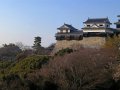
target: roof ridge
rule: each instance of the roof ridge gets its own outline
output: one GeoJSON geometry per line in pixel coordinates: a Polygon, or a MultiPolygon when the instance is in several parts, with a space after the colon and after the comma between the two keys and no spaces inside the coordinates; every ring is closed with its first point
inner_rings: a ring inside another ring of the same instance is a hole
{"type": "Polygon", "coordinates": [[[110,23],[109,19],[107,18],[109,17],[104,17],[106,18],[89,18],[84,22],[82,23],[104,23],[102,22],[110,23]]]}
{"type": "Polygon", "coordinates": [[[107,18],[87,18],[90,19],[109,19],[107,18]]]}
{"type": "Polygon", "coordinates": [[[66,26],[72,30],[79,30],[77,29],[73,26],[69,24],[63,23],[65,24],[60,27],[57,29],[62,28],[65,26],[66,26]]]}
{"type": "Polygon", "coordinates": [[[64,23],[64,25],[68,25],[72,26],[72,25],[64,23]]]}

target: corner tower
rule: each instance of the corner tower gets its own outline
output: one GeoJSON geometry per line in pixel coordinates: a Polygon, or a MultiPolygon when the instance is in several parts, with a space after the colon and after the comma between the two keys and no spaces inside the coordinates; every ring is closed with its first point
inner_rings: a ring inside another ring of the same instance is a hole
{"type": "Polygon", "coordinates": [[[80,31],[72,26],[72,25],[67,24],[63,23],[65,24],[60,27],[56,29],[59,31],[55,34],[55,36],[57,41],[66,40],[81,40],[83,35],[82,32],[83,31],[80,31]]]}
{"type": "Polygon", "coordinates": [[[84,23],[83,21],[84,27],[81,29],[83,29],[83,33],[84,37],[91,37],[96,36],[101,37],[99,36],[106,37],[108,35],[113,35],[114,33],[110,26],[111,24],[108,18],[90,18],[92,19],[88,18],[84,23]]]}

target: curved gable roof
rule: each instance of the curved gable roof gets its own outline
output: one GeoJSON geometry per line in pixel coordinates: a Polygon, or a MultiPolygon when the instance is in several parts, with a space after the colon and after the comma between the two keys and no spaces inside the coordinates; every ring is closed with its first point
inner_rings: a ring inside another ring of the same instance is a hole
{"type": "Polygon", "coordinates": [[[108,18],[93,18],[91,19],[87,18],[89,19],[82,23],[107,23],[111,24],[108,18]]]}
{"type": "Polygon", "coordinates": [[[70,29],[72,31],[77,31],[79,29],[77,29],[71,25],[67,24],[63,24],[65,25],[60,26],[62,27],[56,28],[60,30],[66,29],[70,29]]]}

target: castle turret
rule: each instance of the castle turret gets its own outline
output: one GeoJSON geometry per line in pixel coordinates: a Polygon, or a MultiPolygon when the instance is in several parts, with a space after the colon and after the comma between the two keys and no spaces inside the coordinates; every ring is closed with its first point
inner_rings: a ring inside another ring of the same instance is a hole
{"type": "Polygon", "coordinates": [[[55,39],[59,41],[60,40],[78,40],[82,39],[82,35],[83,37],[82,32],[83,31],[80,31],[72,26],[73,25],[65,24],[60,27],[56,29],[58,30],[58,31],[55,36],[57,38],[55,39]]]}
{"type": "Polygon", "coordinates": [[[110,35],[115,33],[113,31],[110,27],[111,24],[108,18],[91,18],[93,19],[87,18],[89,19],[84,22],[82,23],[84,23],[84,27],[83,28],[82,27],[84,36],[88,37],[88,36],[92,37],[90,36],[105,36],[110,35]]]}

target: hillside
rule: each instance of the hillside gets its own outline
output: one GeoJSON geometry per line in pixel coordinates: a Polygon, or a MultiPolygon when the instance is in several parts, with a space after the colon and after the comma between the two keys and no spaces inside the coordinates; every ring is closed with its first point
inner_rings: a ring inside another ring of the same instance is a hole
{"type": "Polygon", "coordinates": [[[57,56],[52,57],[48,56],[34,55],[29,56],[23,59],[15,61],[1,61],[0,64],[0,86],[1,90],[50,90],[59,90],[57,89],[64,90],[94,90],[113,90],[114,87],[115,89],[114,90],[118,90],[120,73],[119,75],[119,67],[120,65],[117,60],[116,56],[117,54],[109,49],[94,49],[86,48],[82,48],[78,51],[69,52],[69,50],[64,50],[63,54],[57,54],[57,56]]]}
{"type": "MultiPolygon", "coordinates": [[[[3,46],[5,47],[0,48],[0,89],[3,90],[119,90],[120,88],[120,68],[119,70],[120,64],[120,56],[119,47],[120,41],[118,37],[114,37],[112,38],[108,38],[104,46],[98,49],[94,48],[88,48],[80,47],[76,50],[69,48],[62,49],[58,51],[55,55],[46,54],[46,49],[42,48],[35,49],[37,50],[37,52],[32,50],[22,50],[17,46],[13,44],[7,45],[3,46]]],[[[54,46],[55,45],[50,46],[53,48],[54,46]]],[[[48,49],[51,50],[53,49],[48,49]]]]}

